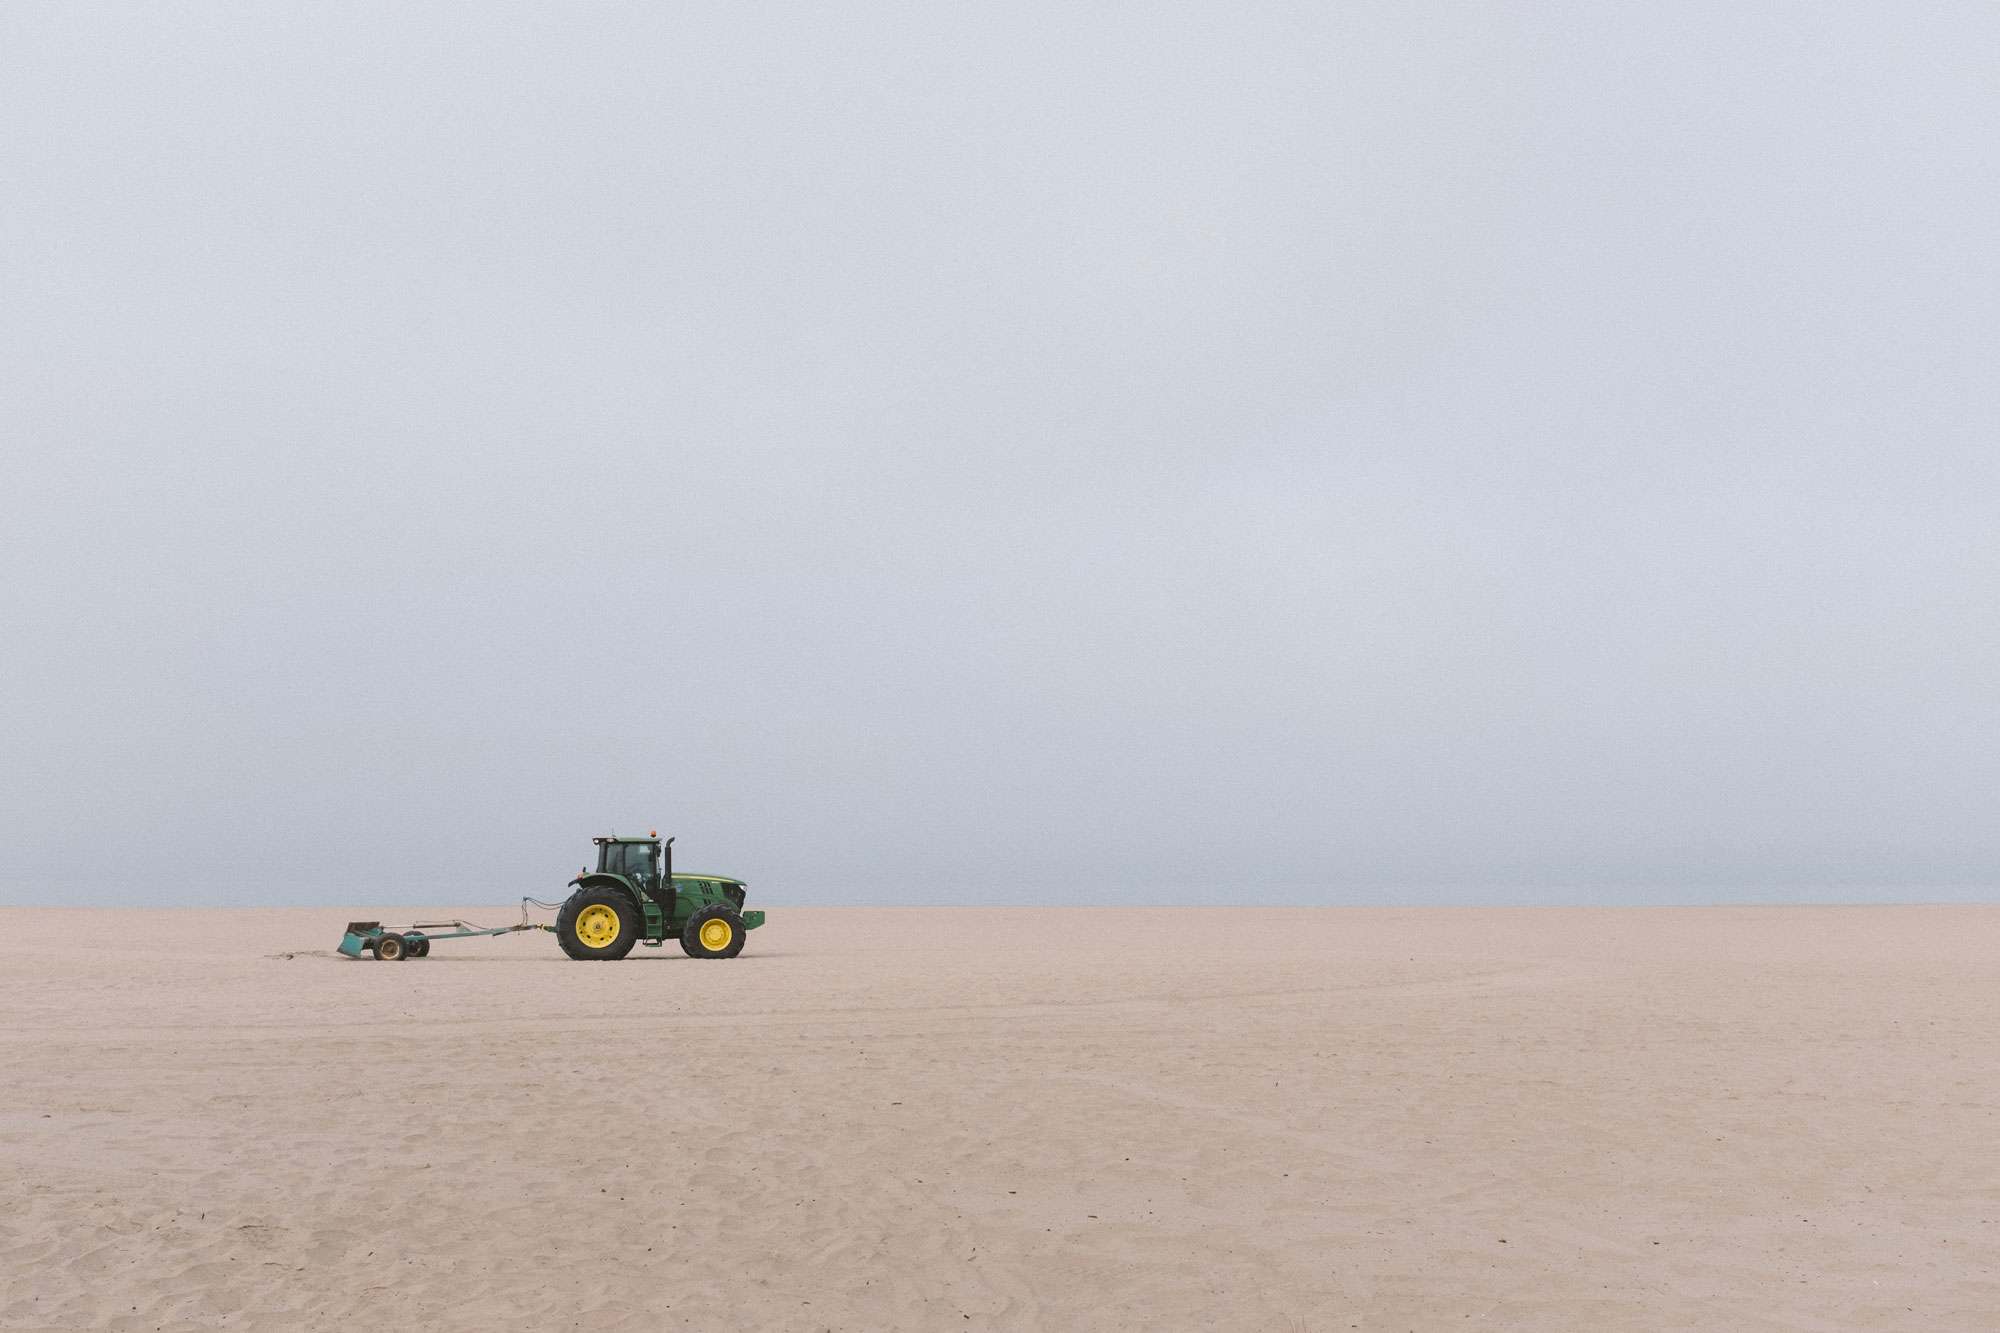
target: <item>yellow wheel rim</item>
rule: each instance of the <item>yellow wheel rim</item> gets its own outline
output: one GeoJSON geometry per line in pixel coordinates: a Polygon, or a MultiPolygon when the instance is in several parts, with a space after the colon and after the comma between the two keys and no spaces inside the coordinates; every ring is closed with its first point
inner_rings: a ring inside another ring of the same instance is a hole
{"type": "Polygon", "coordinates": [[[595,949],[607,948],[616,942],[623,928],[618,913],[610,906],[603,904],[593,904],[582,911],[577,918],[575,928],[579,940],[587,947],[595,949]]]}
{"type": "Polygon", "coordinates": [[[698,933],[699,939],[704,948],[712,952],[719,952],[728,947],[733,938],[733,929],[727,921],[720,919],[711,919],[703,924],[698,933]]]}

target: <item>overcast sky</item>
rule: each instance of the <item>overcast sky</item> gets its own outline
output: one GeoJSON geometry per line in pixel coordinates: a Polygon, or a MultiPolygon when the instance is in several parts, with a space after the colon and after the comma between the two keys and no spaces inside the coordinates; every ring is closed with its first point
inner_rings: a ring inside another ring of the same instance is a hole
{"type": "Polygon", "coordinates": [[[673,831],[684,867],[740,874],[764,902],[1624,902],[1989,896],[2000,881],[2000,9],[1966,4],[632,5],[8,5],[0,11],[0,902],[491,902],[560,890],[599,832],[673,831]]]}

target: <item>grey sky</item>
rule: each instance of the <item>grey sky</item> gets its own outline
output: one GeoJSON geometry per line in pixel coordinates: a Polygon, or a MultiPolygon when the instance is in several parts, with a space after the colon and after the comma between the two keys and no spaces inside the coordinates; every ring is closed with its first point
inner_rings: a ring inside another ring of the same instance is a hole
{"type": "Polygon", "coordinates": [[[766,901],[1627,901],[1984,895],[2000,874],[2000,457],[1999,11],[1989,5],[1412,5],[9,5],[0,10],[0,672],[0,902],[492,901],[558,887],[603,829],[676,831],[684,865],[741,873],[766,901]]]}

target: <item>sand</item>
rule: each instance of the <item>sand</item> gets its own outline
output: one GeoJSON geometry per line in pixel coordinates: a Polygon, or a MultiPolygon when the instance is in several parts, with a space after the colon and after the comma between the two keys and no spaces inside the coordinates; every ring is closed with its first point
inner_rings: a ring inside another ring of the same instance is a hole
{"type": "Polygon", "coordinates": [[[569,963],[546,934],[438,945],[430,959],[388,965],[330,953],[350,915],[409,916],[407,910],[0,910],[0,1328],[902,1329],[1993,1329],[2000,1314],[2000,907],[1559,910],[782,910],[736,962],[694,962],[672,947],[613,964],[569,963]]]}

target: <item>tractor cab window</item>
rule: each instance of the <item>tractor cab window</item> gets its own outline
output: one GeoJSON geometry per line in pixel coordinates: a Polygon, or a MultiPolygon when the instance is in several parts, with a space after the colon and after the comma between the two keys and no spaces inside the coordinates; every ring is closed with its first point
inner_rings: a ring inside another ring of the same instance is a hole
{"type": "Polygon", "coordinates": [[[632,843],[608,843],[603,845],[601,869],[609,873],[620,874],[636,879],[652,880],[657,878],[655,863],[657,849],[653,845],[632,843]]]}

